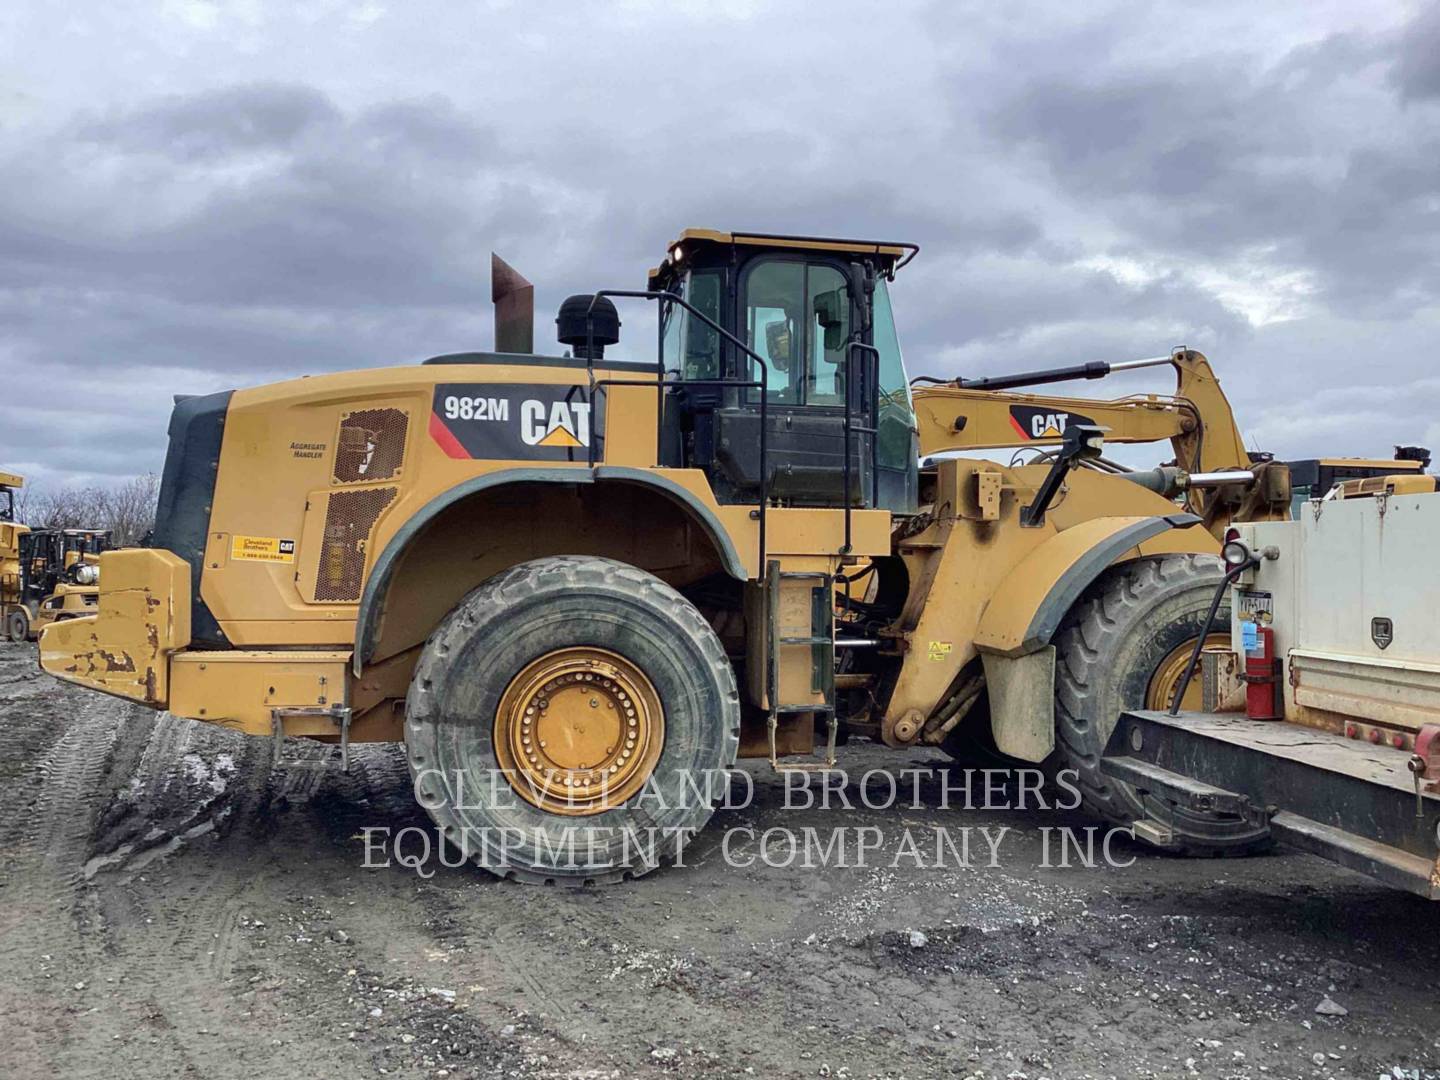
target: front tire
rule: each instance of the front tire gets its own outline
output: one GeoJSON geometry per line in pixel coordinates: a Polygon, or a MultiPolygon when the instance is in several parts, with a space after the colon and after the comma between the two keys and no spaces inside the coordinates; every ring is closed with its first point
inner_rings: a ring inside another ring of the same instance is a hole
{"type": "MultiPolygon", "coordinates": [[[[1224,566],[1214,557],[1187,555],[1139,559],[1107,570],[1068,613],[1056,635],[1056,748],[1051,767],[1074,770],[1085,807],[1110,821],[1126,826],[1148,819],[1170,835],[1170,841],[1156,846],[1187,855],[1241,855],[1268,845],[1268,827],[1234,815],[1196,812],[1106,776],[1099,761],[1120,714],[1128,709],[1167,709],[1176,660],[1199,637],[1224,566]]],[[[1228,605],[1222,604],[1216,623],[1228,626],[1228,605]]]]}
{"type": "Polygon", "coordinates": [[[718,637],[688,600],[649,573],[609,559],[562,556],[535,560],[506,570],[471,592],[437,628],[422,651],[407,698],[406,745],[418,796],[446,839],[483,867],[499,875],[535,882],[581,884],[638,876],[677,856],[714,810],[711,795],[723,795],[738,747],[740,708],[734,673],[718,637]]]}
{"type": "Polygon", "coordinates": [[[22,643],[28,640],[30,631],[30,621],[28,613],[23,607],[15,606],[5,615],[5,630],[8,640],[15,643],[22,643]]]}

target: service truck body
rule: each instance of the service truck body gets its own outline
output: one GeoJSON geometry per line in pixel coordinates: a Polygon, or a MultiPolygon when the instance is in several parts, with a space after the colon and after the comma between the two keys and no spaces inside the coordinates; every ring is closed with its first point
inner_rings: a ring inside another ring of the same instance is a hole
{"type": "Polygon", "coordinates": [[[1208,657],[1207,706],[1245,708],[1247,690],[1264,687],[1243,712],[1126,713],[1107,746],[1106,773],[1169,797],[1176,805],[1224,808],[1267,821],[1274,836],[1424,896],[1440,900],[1440,584],[1434,546],[1440,534],[1440,502],[1434,477],[1412,474],[1344,483],[1329,498],[1307,501],[1295,521],[1237,524],[1229,532],[1255,559],[1237,574],[1233,593],[1230,654],[1208,657]],[[1266,711],[1272,677],[1279,719],[1250,719],[1266,711]]]}

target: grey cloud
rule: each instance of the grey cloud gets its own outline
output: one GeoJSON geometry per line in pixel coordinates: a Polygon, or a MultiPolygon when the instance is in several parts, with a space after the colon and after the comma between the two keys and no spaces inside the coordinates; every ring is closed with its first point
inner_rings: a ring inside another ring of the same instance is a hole
{"type": "MultiPolygon", "coordinates": [[[[1260,249],[1275,267],[1311,273],[1331,305],[1409,311],[1428,302],[1440,277],[1440,216],[1434,211],[1440,180],[1434,166],[1440,147],[1433,124],[1406,111],[1365,73],[1386,59],[1387,41],[1351,33],[1296,47],[1274,65],[1234,54],[1187,65],[1147,62],[1042,75],[992,110],[990,131],[997,141],[1017,140],[1035,149],[1050,168],[1054,182],[1133,239],[1132,249],[1162,248],[1230,261],[1260,249]]],[[[1414,35],[1400,38],[1408,49],[1414,35]]]]}
{"type": "Polygon", "coordinates": [[[127,223],[134,211],[122,203],[101,214],[90,232],[73,228],[62,204],[38,220],[24,197],[54,160],[67,161],[77,142],[97,142],[94,123],[61,132],[0,167],[0,190],[8,195],[0,212],[0,238],[7,239],[0,272],[11,280],[58,273],[92,285],[113,282],[131,290],[188,302],[263,305],[354,307],[376,304],[454,304],[483,293],[484,247],[500,219],[523,231],[540,226],[543,214],[531,192],[506,182],[493,136],[441,99],[390,104],[347,119],[325,97],[303,87],[254,85],[112,115],[105,122],[108,171],[137,183],[153,173],[153,165],[135,157],[164,151],[189,160],[200,154],[220,173],[160,172],[152,196],[190,208],[177,213],[158,210],[159,222],[138,231],[127,223]],[[269,154],[250,168],[248,159],[259,148],[269,154]],[[238,179],[223,171],[233,163],[238,179]]]}
{"type": "Polygon", "coordinates": [[[323,94],[311,87],[291,84],[260,84],[220,88],[190,96],[170,96],[135,110],[116,109],[99,118],[79,121],[76,136],[129,153],[146,152],[177,159],[209,159],[232,156],[241,151],[276,150],[292,146],[310,130],[337,125],[341,119],[334,105],[323,94]]]}
{"type": "Polygon", "coordinates": [[[1440,98],[1440,7],[1431,4],[1422,6],[1413,21],[1407,25],[1401,35],[1392,75],[1393,80],[1404,98],[1418,100],[1440,98]]]}
{"type": "MultiPolygon", "coordinates": [[[[491,10],[416,0],[368,29],[275,3],[245,32],[155,25],[140,7],[93,15],[90,44],[110,61],[82,75],[82,56],[24,70],[25,118],[0,123],[0,462],[57,477],[158,468],[171,395],[481,347],[489,342],[488,252],[495,248],[537,283],[537,343],[550,348],[552,311],[567,293],[638,284],[679,228],[697,225],[919,240],[925,250],[893,290],[912,371],[977,374],[1086,359],[1149,356],[1183,342],[1210,352],[1242,418],[1272,450],[1300,454],[1316,448],[1284,402],[1327,408],[1326,452],[1376,453],[1393,435],[1375,409],[1313,394],[1354,385],[1357,365],[1409,396],[1437,327],[1437,204],[1434,15],[1380,26],[1299,5],[870,5],[840,1],[822,26],[806,11],[631,6],[615,21],[585,24],[531,5],[491,10]],[[1251,323],[1216,277],[1261,283],[1286,273],[1315,287],[1291,322],[1251,323]],[[837,57],[883,56],[884,78],[844,70],[837,57]],[[85,410],[54,407],[54,386],[86,386],[85,410]],[[675,48],[703,36],[707,50],[675,48]]],[[[652,313],[627,303],[622,352],[639,358],[651,347],[652,313]]],[[[1167,388],[1151,380],[1084,386],[1079,393],[1167,388]]],[[[1416,439],[1421,414],[1408,407],[1394,425],[1416,439]]]]}

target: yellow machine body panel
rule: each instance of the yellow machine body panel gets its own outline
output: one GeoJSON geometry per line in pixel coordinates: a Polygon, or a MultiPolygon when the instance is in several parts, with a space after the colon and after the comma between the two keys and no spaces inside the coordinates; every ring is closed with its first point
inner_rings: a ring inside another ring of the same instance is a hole
{"type": "Polygon", "coordinates": [[[40,637],[41,665],[52,674],[98,690],[160,708],[168,702],[171,656],[191,643],[190,566],[173,553],[156,549],[123,549],[102,554],[99,610],[96,615],[56,622],[46,627],[40,637]]]}
{"type": "MultiPolygon", "coordinates": [[[[277,721],[286,735],[339,736],[339,716],[331,712],[331,705],[343,705],[348,675],[349,650],[225,650],[180,652],[172,658],[169,708],[174,714],[194,717],[251,734],[274,735],[277,721]]],[[[388,725],[382,737],[392,740],[398,734],[388,725]]]]}
{"type": "Polygon", "coordinates": [[[1030,631],[1055,614],[1067,580],[1085,585],[1108,565],[1130,558],[1179,552],[1218,554],[1219,544],[1206,530],[1188,527],[1177,504],[1122,478],[1085,470],[1071,473],[1065,491],[1039,528],[1019,525],[1020,508],[1030,499],[1047,470],[1043,466],[1005,467],[986,461],[959,459],[940,462],[935,475],[934,504],[937,509],[925,530],[899,540],[897,551],[907,566],[912,587],[897,628],[905,635],[906,658],[880,728],[887,742],[906,742],[952,691],[958,675],[984,651],[1017,656],[1040,647],[1030,631]],[[993,490],[993,502],[981,495],[993,490]]]}

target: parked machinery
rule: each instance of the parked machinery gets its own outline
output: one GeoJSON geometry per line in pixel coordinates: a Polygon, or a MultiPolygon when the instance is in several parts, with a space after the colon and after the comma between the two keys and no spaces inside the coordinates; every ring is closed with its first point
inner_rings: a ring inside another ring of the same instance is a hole
{"type": "Polygon", "coordinates": [[[1189,810],[1232,813],[1247,818],[1277,838],[1428,898],[1440,900],[1440,620],[1432,544],[1440,525],[1436,477],[1405,470],[1392,475],[1351,479],[1303,505],[1296,521],[1236,524],[1223,550],[1233,599],[1228,635],[1199,662],[1205,688],[1204,711],[1127,711],[1113,733],[1101,769],[1112,780],[1189,810]]]}
{"type": "Polygon", "coordinates": [[[14,491],[23,486],[23,478],[16,474],[0,472],[0,559],[0,623],[7,639],[14,642],[32,640],[50,623],[94,614],[98,604],[99,555],[110,547],[108,530],[31,528],[15,520],[14,491]]]}
{"type": "Polygon", "coordinates": [[[889,286],[919,250],[908,244],[687,230],[641,289],[570,297],[555,320],[564,356],[531,353],[530,284],[507,267],[496,273],[497,349],[185,399],[175,406],[152,546],[104,554],[98,615],[47,628],[41,648],[45,670],[82,685],[257,735],[406,742],[420,799],[452,842],[495,872],[536,880],[605,880],[644,872],[667,854],[638,855],[623,838],[641,826],[681,841],[711,815],[711,802],[683,797],[696,776],[727,770],[738,755],[767,757],[778,768],[827,767],[852,735],[892,746],[992,747],[1019,760],[1073,769],[1092,809],[1175,851],[1242,851],[1266,834],[1243,814],[1184,811],[1100,774],[1099,756],[1122,708],[1160,705],[1174,693],[1219,575],[1221,539],[1230,522],[1287,517],[1290,494],[1285,466],[1248,453],[1208,361],[1187,348],[1140,362],[1088,362],[997,379],[909,379],[901,355],[889,286]],[[1176,391],[1101,401],[1026,392],[1026,388],[1140,367],[1169,368],[1176,391]],[[621,325],[614,300],[657,306],[657,359],[615,359],[621,325]],[[1149,472],[1130,472],[1103,457],[1104,442],[1170,441],[1174,460],[1149,472]],[[564,847],[574,825],[589,828],[585,850],[564,847]],[[959,455],[1003,448],[998,461],[959,455]]]}

